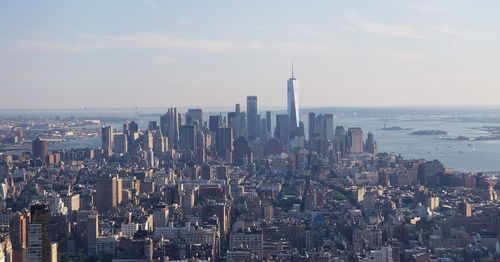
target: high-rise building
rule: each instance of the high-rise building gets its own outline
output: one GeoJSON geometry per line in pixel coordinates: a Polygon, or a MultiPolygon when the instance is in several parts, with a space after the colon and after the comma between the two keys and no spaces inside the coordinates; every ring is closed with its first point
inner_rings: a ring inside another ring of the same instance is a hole
{"type": "Polygon", "coordinates": [[[334,143],[333,147],[336,154],[337,159],[344,157],[347,152],[346,145],[346,132],[343,126],[338,126],[335,128],[334,139],[334,143]]]}
{"type": "Polygon", "coordinates": [[[154,132],[153,129],[149,129],[149,127],[145,132],[143,136],[143,150],[148,151],[153,150],[154,143],[153,138],[153,133],[151,132],[154,132]]]}
{"type": "Polygon", "coordinates": [[[240,104],[236,104],[234,112],[229,112],[227,116],[228,118],[228,127],[231,127],[233,131],[233,137],[245,136],[246,137],[248,133],[247,130],[246,116],[244,112],[241,112],[240,104]]]}
{"type": "Polygon", "coordinates": [[[233,159],[233,164],[237,166],[242,166],[247,165],[252,163],[252,152],[247,139],[245,137],[239,136],[241,137],[236,138],[233,143],[234,148],[233,159]]]}
{"type": "Polygon", "coordinates": [[[275,137],[279,139],[284,143],[286,144],[290,139],[290,122],[289,124],[290,119],[288,115],[283,114],[279,114],[277,115],[276,116],[276,120],[275,137]]]}
{"type": "Polygon", "coordinates": [[[196,122],[199,129],[203,124],[203,116],[202,109],[197,108],[195,109],[188,109],[187,113],[186,114],[186,125],[191,125],[195,123],[196,122]]]}
{"type": "Polygon", "coordinates": [[[36,159],[38,158],[44,161],[45,161],[46,158],[48,154],[48,141],[44,140],[41,140],[38,136],[36,139],[32,141],[32,150],[33,158],[36,159]]]}
{"type": "Polygon", "coordinates": [[[85,233],[86,237],[87,251],[90,254],[95,254],[96,252],[96,241],[99,235],[99,219],[98,212],[95,210],[91,210],[88,215],[86,222],[86,229],[85,233]]]}
{"type": "Polygon", "coordinates": [[[348,153],[351,154],[360,154],[364,152],[363,136],[363,132],[361,128],[357,127],[352,127],[354,128],[349,128],[347,132],[347,145],[348,153]]]}
{"type": "Polygon", "coordinates": [[[160,155],[168,150],[168,138],[164,136],[161,130],[157,130],[152,132],[153,138],[153,147],[152,149],[155,155],[160,155]]]}
{"type": "Polygon", "coordinates": [[[131,121],[129,124],[129,129],[128,127],[129,132],[138,132],[139,130],[138,124],[134,121],[131,121]]]}
{"type": "Polygon", "coordinates": [[[173,148],[178,146],[179,136],[179,129],[181,122],[181,118],[179,114],[177,113],[177,109],[175,108],[169,108],[166,114],[161,116],[160,119],[160,129],[164,135],[168,137],[169,145],[172,149],[173,148]]]}
{"type": "Polygon", "coordinates": [[[157,122],[158,121],[149,121],[148,128],[148,129],[153,130],[158,130],[159,128],[157,122]]]}
{"type": "Polygon", "coordinates": [[[310,143],[312,142],[314,137],[316,133],[315,126],[316,128],[315,122],[316,124],[316,115],[314,112],[310,112],[308,115],[308,139],[310,143]]]}
{"type": "Polygon", "coordinates": [[[96,207],[99,212],[105,212],[113,209],[117,207],[121,203],[122,197],[122,179],[117,176],[119,175],[113,175],[107,174],[109,175],[103,175],[98,178],[96,182],[96,207]]]}
{"type": "Polygon", "coordinates": [[[169,212],[167,207],[165,203],[159,202],[155,207],[153,215],[153,224],[154,228],[167,227],[168,225],[168,218],[169,212]]]}
{"type": "Polygon", "coordinates": [[[38,262],[52,261],[51,256],[50,225],[51,214],[48,206],[43,204],[36,204],[31,206],[30,211],[31,221],[27,227],[27,246],[26,261],[34,262],[38,262]]]}
{"type": "Polygon", "coordinates": [[[222,116],[220,115],[212,115],[214,116],[209,116],[209,129],[210,131],[216,133],[218,128],[222,127],[222,116]]]}
{"type": "Polygon", "coordinates": [[[367,153],[372,154],[376,154],[377,148],[377,144],[374,138],[374,137],[373,133],[369,132],[367,136],[367,139],[365,143],[365,148],[367,153]]]}
{"type": "Polygon", "coordinates": [[[112,149],[113,143],[113,130],[112,126],[104,126],[106,127],[102,127],[101,131],[102,139],[102,147],[105,158],[111,156],[113,153],[113,147],[112,149]]]}
{"type": "Polygon", "coordinates": [[[216,138],[216,148],[217,154],[218,156],[226,161],[231,162],[233,147],[233,138],[232,129],[227,127],[225,128],[219,128],[217,129],[216,138]]]}
{"type": "Polygon", "coordinates": [[[254,140],[255,139],[259,136],[258,125],[258,107],[257,96],[247,96],[247,123],[248,137],[250,141],[254,140]]]}
{"type": "Polygon", "coordinates": [[[22,213],[18,212],[13,214],[10,218],[9,225],[9,233],[12,244],[13,254],[13,261],[23,261],[23,255],[27,247],[27,227],[30,216],[29,212],[24,212],[22,213]]]}
{"type": "Polygon", "coordinates": [[[271,111],[266,111],[266,124],[267,132],[271,133],[272,131],[272,126],[271,111]]]}
{"type": "Polygon", "coordinates": [[[194,151],[196,147],[195,125],[182,125],[180,131],[180,149],[194,151]]]}
{"type": "Polygon", "coordinates": [[[126,134],[115,134],[113,140],[113,149],[115,153],[120,154],[124,154],[128,152],[128,138],[126,134]]]}
{"type": "Polygon", "coordinates": [[[288,79],[287,84],[287,112],[290,119],[289,123],[291,131],[292,130],[294,130],[299,127],[299,89],[298,91],[299,85],[298,80],[294,77],[293,64],[292,65],[292,74],[290,78],[288,79]]]}

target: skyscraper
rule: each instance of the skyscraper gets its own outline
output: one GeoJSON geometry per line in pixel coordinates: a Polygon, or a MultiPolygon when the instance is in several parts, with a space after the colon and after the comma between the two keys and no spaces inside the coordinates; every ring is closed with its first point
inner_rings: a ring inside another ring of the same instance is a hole
{"type": "Polygon", "coordinates": [[[98,212],[95,210],[91,210],[87,218],[86,227],[86,238],[87,250],[89,254],[95,254],[96,250],[96,241],[99,235],[99,219],[98,212]]]}
{"type": "Polygon", "coordinates": [[[104,126],[101,131],[102,135],[102,147],[104,155],[104,156],[108,157],[112,155],[113,151],[112,149],[113,141],[113,130],[112,126],[104,126]]]}
{"type": "Polygon", "coordinates": [[[233,135],[232,130],[233,129],[225,127],[227,128],[219,128],[217,129],[216,138],[216,148],[217,154],[218,156],[226,161],[230,162],[232,157],[233,145],[233,135]]]}
{"type": "Polygon", "coordinates": [[[247,121],[248,137],[250,141],[251,141],[257,138],[259,134],[258,127],[258,111],[257,96],[247,96],[247,121]]]}
{"type": "Polygon", "coordinates": [[[363,133],[362,129],[358,127],[348,128],[347,137],[348,137],[347,142],[348,142],[347,147],[349,154],[359,154],[364,152],[364,148],[363,133]]]}
{"type": "Polygon", "coordinates": [[[50,228],[50,222],[51,216],[49,208],[47,205],[40,204],[36,204],[31,206],[30,210],[31,216],[31,221],[28,225],[27,232],[28,248],[26,256],[26,261],[52,261],[51,257],[50,228]]]}
{"type": "Polygon", "coordinates": [[[372,154],[376,154],[377,148],[377,144],[374,138],[374,137],[373,133],[369,132],[367,138],[367,139],[365,143],[365,148],[366,152],[372,154]]]}
{"type": "Polygon", "coordinates": [[[218,128],[222,127],[222,116],[220,115],[212,115],[214,116],[209,116],[209,129],[210,131],[216,133],[218,128]]]}
{"type": "Polygon", "coordinates": [[[193,124],[196,122],[199,128],[200,126],[200,129],[203,124],[202,109],[196,108],[198,109],[188,109],[187,113],[186,114],[186,124],[188,125],[193,124]]]}
{"type": "Polygon", "coordinates": [[[161,116],[160,119],[160,129],[164,136],[165,134],[168,138],[169,146],[172,148],[177,146],[178,145],[179,137],[179,129],[181,121],[181,120],[176,108],[169,108],[166,114],[161,116]]]}
{"type": "Polygon", "coordinates": [[[98,178],[96,182],[96,207],[99,212],[104,212],[112,209],[117,207],[121,203],[122,197],[122,179],[117,176],[111,175],[103,175],[98,178]]]}
{"type": "Polygon", "coordinates": [[[267,132],[269,133],[273,132],[270,130],[272,130],[271,115],[271,111],[266,111],[266,124],[267,132]]]}
{"type": "Polygon", "coordinates": [[[32,141],[32,151],[33,157],[34,159],[39,158],[44,161],[48,154],[48,142],[45,140],[41,140],[41,139],[37,137],[36,139],[32,141]]]}
{"type": "Polygon", "coordinates": [[[239,136],[241,137],[236,138],[233,143],[234,150],[233,155],[233,164],[238,166],[242,166],[253,163],[252,162],[252,151],[247,139],[245,137],[239,136]]]}
{"type": "Polygon", "coordinates": [[[294,77],[293,64],[292,62],[292,73],[291,78],[288,79],[287,84],[287,112],[290,119],[289,123],[291,128],[289,129],[294,130],[299,127],[299,95],[298,91],[299,85],[298,80],[294,77]]]}
{"type": "Polygon", "coordinates": [[[114,143],[114,151],[118,154],[124,154],[128,152],[128,139],[126,134],[115,134],[113,139],[114,143]]]}
{"type": "Polygon", "coordinates": [[[288,115],[283,114],[280,114],[276,115],[276,120],[275,137],[281,139],[279,140],[286,144],[290,139],[290,125],[289,121],[290,119],[288,115]]]}
{"type": "Polygon", "coordinates": [[[196,142],[195,137],[196,139],[195,132],[195,126],[193,125],[182,125],[180,129],[180,148],[184,150],[189,150],[194,151],[196,146],[196,142]]]}

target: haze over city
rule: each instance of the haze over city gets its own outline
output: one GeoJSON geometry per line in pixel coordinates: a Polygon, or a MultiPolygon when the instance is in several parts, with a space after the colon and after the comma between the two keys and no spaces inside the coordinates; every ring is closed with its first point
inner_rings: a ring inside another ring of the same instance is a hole
{"type": "Polygon", "coordinates": [[[498,32],[500,1],[399,1],[393,0],[354,2],[350,1],[203,1],[194,3],[189,1],[146,1],[32,1],[28,2],[7,1],[0,4],[0,99],[0,108],[11,109],[154,107],[179,106],[232,106],[235,100],[243,102],[245,95],[257,95],[262,107],[281,107],[285,106],[284,85],[291,72],[291,60],[295,65],[295,76],[301,80],[301,103],[303,107],[359,106],[498,105],[500,76],[497,72],[500,65],[499,36],[498,32]]]}

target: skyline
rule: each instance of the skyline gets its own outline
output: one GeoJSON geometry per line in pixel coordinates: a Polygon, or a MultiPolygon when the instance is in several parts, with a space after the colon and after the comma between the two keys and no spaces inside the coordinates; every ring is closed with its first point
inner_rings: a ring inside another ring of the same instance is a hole
{"type": "Polygon", "coordinates": [[[262,108],[286,108],[286,79],[290,77],[290,61],[295,60],[295,75],[301,82],[301,107],[390,107],[451,105],[456,106],[497,106],[500,91],[497,87],[500,80],[495,71],[500,64],[500,51],[496,44],[500,38],[495,32],[498,23],[494,12],[500,4],[493,1],[471,4],[466,1],[386,1],[361,5],[324,1],[308,4],[295,1],[279,1],[254,5],[240,1],[197,4],[153,1],[70,2],[32,3],[28,6],[18,3],[1,3],[0,22],[8,26],[0,27],[0,66],[0,109],[135,108],[179,107],[197,105],[201,107],[231,107],[238,102],[244,105],[245,95],[257,95],[262,108]]]}

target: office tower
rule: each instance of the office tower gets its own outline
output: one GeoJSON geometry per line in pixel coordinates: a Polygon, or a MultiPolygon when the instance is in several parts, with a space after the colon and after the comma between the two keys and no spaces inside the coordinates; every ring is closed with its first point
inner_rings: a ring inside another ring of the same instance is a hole
{"type": "Polygon", "coordinates": [[[209,116],[209,131],[212,132],[216,133],[218,128],[222,127],[222,115],[215,115],[213,116],[209,116]]]}
{"type": "Polygon", "coordinates": [[[374,138],[374,137],[373,133],[369,132],[367,136],[367,139],[365,145],[366,152],[370,154],[376,154],[377,148],[377,144],[374,138]]]}
{"type": "Polygon", "coordinates": [[[310,112],[308,115],[308,139],[310,143],[312,142],[314,137],[316,134],[316,129],[315,131],[316,123],[316,115],[314,112],[310,112]]]}
{"type": "Polygon", "coordinates": [[[277,115],[276,116],[276,120],[275,137],[279,139],[284,143],[287,144],[290,139],[290,122],[289,124],[290,119],[288,115],[283,114],[279,114],[277,115]]]}
{"type": "Polygon", "coordinates": [[[271,134],[272,130],[272,126],[271,111],[266,111],[266,122],[267,132],[271,134]]]}
{"type": "Polygon", "coordinates": [[[258,124],[257,119],[258,109],[257,96],[247,96],[247,123],[248,137],[250,141],[255,140],[258,136],[258,131],[257,126],[258,124]]]}
{"type": "Polygon", "coordinates": [[[180,131],[180,149],[185,150],[189,150],[194,151],[196,146],[195,141],[196,143],[195,137],[196,139],[195,132],[195,126],[193,125],[182,125],[180,131]]]}
{"type": "Polygon", "coordinates": [[[157,121],[149,121],[148,128],[148,129],[153,130],[158,130],[159,128],[157,124],[157,121]]]}
{"type": "Polygon", "coordinates": [[[168,216],[169,212],[167,207],[165,203],[161,202],[155,206],[155,207],[153,215],[153,221],[154,229],[156,229],[162,227],[167,227],[168,225],[168,216]]]}
{"type": "Polygon", "coordinates": [[[48,141],[44,140],[41,140],[38,136],[36,139],[32,141],[32,149],[33,159],[37,159],[38,158],[44,161],[45,161],[46,158],[48,154],[48,141]]]}
{"type": "Polygon", "coordinates": [[[334,150],[336,154],[337,159],[338,159],[345,156],[346,152],[346,132],[343,126],[337,126],[335,130],[334,139],[334,150]]]}
{"type": "Polygon", "coordinates": [[[106,127],[102,127],[101,131],[102,137],[102,146],[103,152],[105,157],[108,157],[112,155],[113,153],[112,144],[113,146],[113,130],[112,126],[104,126],[106,127]]]}
{"type": "Polygon", "coordinates": [[[334,127],[333,118],[333,114],[324,114],[324,135],[326,140],[329,141],[333,141],[334,137],[334,127]]]}
{"type": "Polygon", "coordinates": [[[440,178],[441,176],[445,174],[445,168],[443,164],[441,162],[437,160],[432,160],[434,161],[426,161],[425,163],[421,163],[418,167],[417,176],[419,181],[421,185],[435,185],[439,184],[440,178]]]}
{"type": "Polygon", "coordinates": [[[315,113],[309,113],[309,121],[308,125],[309,127],[309,140],[311,140],[315,137],[319,137],[326,142],[334,140],[333,121],[333,114],[321,114],[317,115],[317,117],[315,113]]]}
{"type": "Polygon", "coordinates": [[[129,132],[129,123],[124,123],[122,127],[123,134],[126,136],[128,136],[129,132]]]}
{"type": "Polygon", "coordinates": [[[105,212],[113,209],[117,207],[121,203],[122,197],[122,179],[117,176],[119,175],[113,175],[107,174],[109,175],[102,175],[97,179],[96,184],[96,207],[99,212],[105,212]]]}
{"type": "Polygon", "coordinates": [[[239,136],[241,137],[236,138],[233,143],[234,148],[233,157],[233,164],[238,166],[242,166],[247,165],[252,163],[252,152],[247,139],[245,137],[239,136]]]}
{"type": "Polygon", "coordinates": [[[245,136],[247,135],[245,115],[243,112],[241,112],[240,104],[236,104],[234,112],[229,112],[227,116],[228,118],[228,126],[232,128],[233,132],[233,137],[245,136]]]}
{"type": "Polygon", "coordinates": [[[189,125],[194,124],[195,121],[200,129],[203,123],[203,116],[202,109],[188,109],[187,113],[186,114],[186,124],[189,125]]]}
{"type": "Polygon", "coordinates": [[[118,154],[124,154],[128,152],[128,138],[126,134],[115,134],[113,138],[113,148],[115,153],[118,154]]]}
{"type": "Polygon", "coordinates": [[[257,126],[256,127],[256,134],[257,132],[256,137],[259,138],[260,138],[262,132],[261,131],[262,126],[261,125],[261,115],[259,114],[257,114],[256,121],[257,126]]]}
{"type": "Polygon", "coordinates": [[[154,129],[147,129],[144,134],[143,137],[143,150],[148,151],[153,150],[153,145],[154,147],[153,140],[153,136],[152,131],[154,129]]]}
{"type": "Polygon", "coordinates": [[[359,154],[364,152],[363,137],[363,133],[361,128],[357,127],[352,127],[354,128],[349,128],[347,132],[347,145],[348,153],[351,154],[359,154]]]}
{"type": "Polygon", "coordinates": [[[223,128],[219,128],[217,129],[216,138],[216,146],[217,156],[223,159],[228,162],[231,162],[232,153],[233,149],[233,138],[232,129],[227,127],[223,128]]]}
{"type": "Polygon", "coordinates": [[[27,230],[27,248],[26,261],[37,261],[43,262],[48,261],[52,261],[51,257],[50,224],[51,215],[48,206],[43,204],[35,204],[31,206],[30,211],[31,221],[28,225],[27,230]]]}
{"type": "Polygon", "coordinates": [[[9,226],[9,233],[12,244],[13,254],[13,261],[23,261],[23,255],[26,250],[27,246],[27,227],[30,216],[29,212],[16,212],[10,217],[9,226]]]}
{"type": "Polygon", "coordinates": [[[287,112],[290,119],[289,124],[290,124],[290,128],[291,130],[295,130],[299,125],[299,95],[298,91],[299,85],[298,80],[294,77],[293,64],[292,62],[292,74],[291,78],[288,79],[287,84],[287,112]]]}
{"type": "Polygon", "coordinates": [[[206,162],[206,149],[208,146],[206,141],[206,137],[202,130],[198,130],[196,133],[195,140],[195,147],[196,152],[195,159],[196,163],[201,164],[206,162]]]}
{"type": "Polygon", "coordinates": [[[179,139],[179,129],[181,121],[180,115],[177,113],[177,109],[175,108],[169,108],[166,114],[162,115],[160,118],[160,129],[162,133],[168,137],[169,145],[172,148],[177,147],[179,139]]]}
{"type": "Polygon", "coordinates": [[[96,252],[96,241],[99,235],[99,219],[98,212],[95,210],[91,210],[88,215],[86,222],[86,229],[85,233],[86,237],[87,251],[90,254],[95,254],[96,252]]]}
{"type": "Polygon", "coordinates": [[[128,127],[129,132],[131,132],[135,133],[139,131],[139,129],[138,125],[135,121],[131,121],[129,124],[129,129],[128,127]]]}
{"type": "Polygon", "coordinates": [[[168,138],[164,136],[161,130],[156,130],[151,132],[153,137],[153,147],[152,149],[155,155],[160,155],[168,150],[168,138]]]}
{"type": "Polygon", "coordinates": [[[265,141],[270,137],[270,133],[268,132],[267,123],[267,119],[263,118],[264,119],[260,119],[260,124],[261,122],[260,129],[260,136],[261,140],[265,141]]]}

